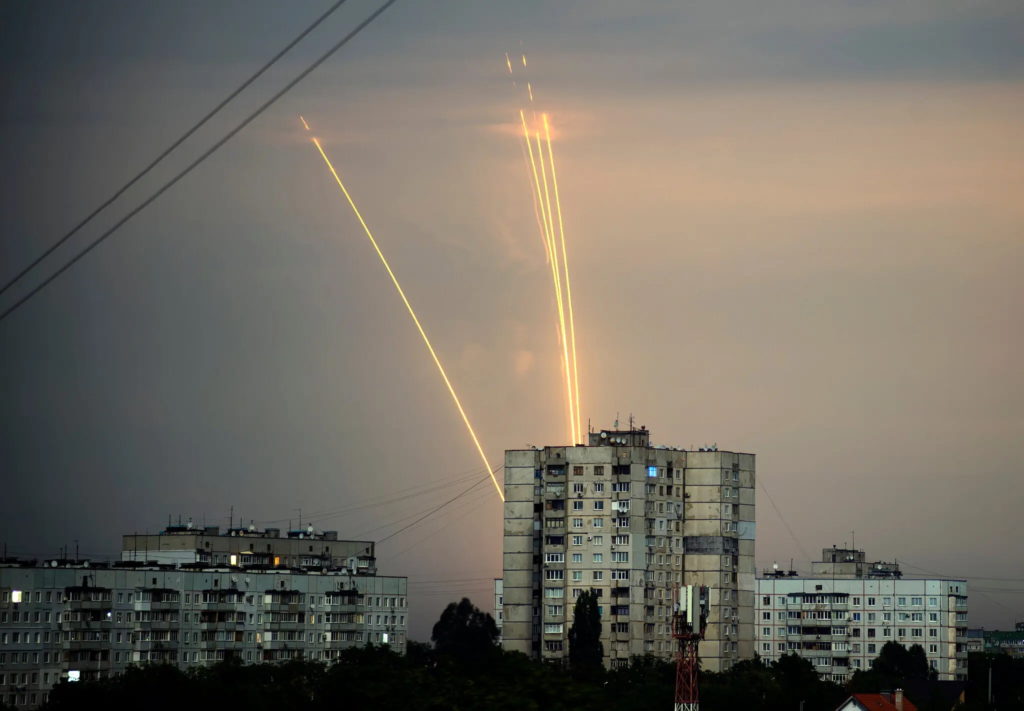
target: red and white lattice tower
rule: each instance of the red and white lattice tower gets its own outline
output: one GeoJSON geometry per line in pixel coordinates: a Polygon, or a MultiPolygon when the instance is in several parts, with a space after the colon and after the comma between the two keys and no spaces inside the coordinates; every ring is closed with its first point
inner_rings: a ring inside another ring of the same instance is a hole
{"type": "Polygon", "coordinates": [[[674,711],[699,711],[698,660],[698,645],[705,632],[708,607],[708,587],[688,585],[678,588],[676,603],[674,607],[672,633],[678,644],[674,711]]]}

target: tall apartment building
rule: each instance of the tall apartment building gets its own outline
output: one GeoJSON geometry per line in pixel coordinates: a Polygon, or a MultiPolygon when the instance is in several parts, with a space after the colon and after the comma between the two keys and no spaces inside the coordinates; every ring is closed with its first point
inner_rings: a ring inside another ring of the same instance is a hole
{"type": "Polygon", "coordinates": [[[49,690],[61,680],[97,678],[122,673],[130,664],[169,663],[184,668],[209,665],[232,657],[246,663],[271,662],[300,658],[330,662],[344,649],[369,643],[388,645],[402,653],[405,649],[408,625],[407,578],[374,575],[373,559],[365,558],[351,567],[249,565],[191,562],[178,565],[151,561],[124,561],[112,564],[61,560],[43,562],[7,560],[0,562],[0,700],[12,706],[34,706],[45,702],[49,690]]]}
{"type": "Polygon", "coordinates": [[[967,679],[967,583],[958,579],[903,579],[897,563],[867,562],[863,550],[824,548],[821,561],[813,562],[811,576],[801,577],[793,571],[767,571],[757,581],[756,624],[757,652],[768,662],[793,652],[812,661],[820,675],[844,683],[855,670],[868,669],[886,642],[895,641],[908,647],[920,643],[940,680],[967,679]]]}
{"type": "Polygon", "coordinates": [[[670,632],[674,589],[683,583],[710,587],[711,605],[706,637],[699,650],[703,668],[718,671],[754,654],[753,612],[755,580],[754,555],[754,455],[706,449],[697,451],[651,446],[649,430],[603,430],[589,435],[589,444],[505,451],[505,513],[502,606],[502,646],[543,659],[566,659],[574,601],[584,590],[593,589],[598,593],[606,667],[621,667],[633,655],[652,654],[669,659],[676,648],[670,632]]]}

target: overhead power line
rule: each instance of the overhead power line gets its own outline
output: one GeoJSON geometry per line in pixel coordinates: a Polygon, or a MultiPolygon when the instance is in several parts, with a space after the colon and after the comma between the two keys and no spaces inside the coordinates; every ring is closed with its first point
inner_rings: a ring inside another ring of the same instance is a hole
{"type": "Polygon", "coordinates": [[[218,150],[244,128],[352,39],[387,9],[397,0],[387,0],[383,4],[311,64],[191,163],[135,208],[128,213],[84,248],[57,270],[1,314],[0,321],[5,319],[65,272],[93,249],[109,237],[123,225],[153,202],[218,150]]]}
{"type": "Polygon", "coordinates": [[[199,129],[272,66],[282,57],[339,8],[347,0],[338,0],[282,49],[176,140],[138,173],[122,186],[63,236],[55,242],[3,286],[0,290],[0,296],[64,243],[95,217],[153,169],[158,164],[199,129]]]}
{"type": "MultiPolygon", "coordinates": [[[[378,545],[398,535],[438,512],[453,502],[467,494],[482,483],[486,482],[490,478],[490,473],[455,496],[424,514],[411,523],[377,541],[378,545]]],[[[505,467],[503,465],[495,469],[495,473],[505,467]]]]}

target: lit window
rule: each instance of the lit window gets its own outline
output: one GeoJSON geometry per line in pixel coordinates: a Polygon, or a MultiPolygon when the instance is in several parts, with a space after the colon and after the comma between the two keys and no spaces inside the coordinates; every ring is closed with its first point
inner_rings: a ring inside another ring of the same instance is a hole
{"type": "Polygon", "coordinates": [[[23,593],[19,590],[11,590],[11,603],[18,603],[22,602],[23,593]]]}

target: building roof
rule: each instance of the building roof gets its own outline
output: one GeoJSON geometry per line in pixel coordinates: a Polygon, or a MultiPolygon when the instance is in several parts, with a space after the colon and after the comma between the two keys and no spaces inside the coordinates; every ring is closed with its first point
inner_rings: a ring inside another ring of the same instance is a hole
{"type": "MultiPolygon", "coordinates": [[[[897,711],[897,708],[893,701],[893,695],[889,693],[857,693],[848,698],[839,708],[843,708],[852,699],[862,708],[868,711],[897,711]]],[[[908,699],[904,695],[902,711],[917,711],[917,707],[908,699]]]]}

